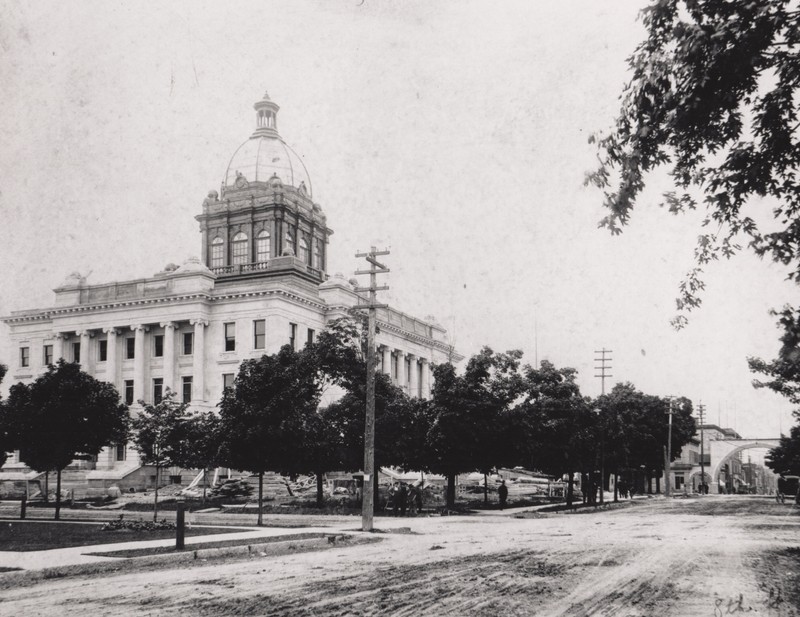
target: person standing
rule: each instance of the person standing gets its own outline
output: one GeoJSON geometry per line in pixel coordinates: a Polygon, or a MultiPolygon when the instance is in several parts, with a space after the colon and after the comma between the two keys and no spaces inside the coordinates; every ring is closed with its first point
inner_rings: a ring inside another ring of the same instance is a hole
{"type": "Polygon", "coordinates": [[[505,480],[502,480],[500,486],[498,490],[499,500],[500,509],[503,510],[505,508],[508,495],[508,489],[506,485],[505,480]]]}
{"type": "MultiPolygon", "coordinates": [[[[400,516],[405,516],[406,515],[408,496],[408,491],[406,483],[402,482],[401,481],[399,489],[396,494],[396,498],[398,503],[400,507],[400,516]]],[[[395,514],[397,511],[395,508],[395,514]]]]}

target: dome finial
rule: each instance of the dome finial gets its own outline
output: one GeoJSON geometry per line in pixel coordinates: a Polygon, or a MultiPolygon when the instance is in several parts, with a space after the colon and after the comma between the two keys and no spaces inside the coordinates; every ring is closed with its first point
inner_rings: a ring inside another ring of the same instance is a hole
{"type": "Polygon", "coordinates": [[[265,91],[264,95],[262,99],[262,100],[267,101],[271,101],[271,99],[269,96],[268,91],[265,91]]]}

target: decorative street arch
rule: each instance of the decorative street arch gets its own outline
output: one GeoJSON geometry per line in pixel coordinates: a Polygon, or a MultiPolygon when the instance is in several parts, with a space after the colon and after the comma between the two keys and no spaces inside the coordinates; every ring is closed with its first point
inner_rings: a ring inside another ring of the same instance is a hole
{"type": "Polygon", "coordinates": [[[760,448],[772,449],[779,445],[779,438],[765,438],[763,439],[737,439],[713,440],[709,442],[709,449],[711,464],[711,482],[710,491],[716,494],[719,490],[719,475],[724,466],[735,456],[740,452],[747,449],[760,448]]]}

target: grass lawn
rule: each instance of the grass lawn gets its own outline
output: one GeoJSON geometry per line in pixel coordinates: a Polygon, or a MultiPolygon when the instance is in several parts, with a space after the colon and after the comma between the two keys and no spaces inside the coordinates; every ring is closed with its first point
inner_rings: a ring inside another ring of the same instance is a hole
{"type": "MultiPolygon", "coordinates": [[[[175,538],[175,530],[143,531],[119,530],[115,531],[103,531],[100,524],[68,522],[51,522],[18,520],[11,522],[0,522],[0,551],[30,551],[114,543],[173,538],[175,538]]],[[[241,530],[234,529],[201,527],[186,527],[186,536],[206,535],[235,532],[241,530]]]]}

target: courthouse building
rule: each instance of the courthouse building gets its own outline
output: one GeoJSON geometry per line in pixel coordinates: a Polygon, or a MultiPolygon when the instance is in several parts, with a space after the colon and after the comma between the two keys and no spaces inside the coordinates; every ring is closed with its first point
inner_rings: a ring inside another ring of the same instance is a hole
{"type": "MultiPolygon", "coordinates": [[[[134,414],[139,401],[156,402],[168,387],[195,410],[215,409],[225,386],[231,385],[241,360],[275,352],[288,343],[299,350],[332,320],[345,315],[360,300],[351,280],[327,273],[328,246],[333,233],[325,213],[314,199],[311,180],[302,160],[279,135],[277,127],[278,106],[267,95],[255,104],[256,130],[233,154],[223,176],[221,190],[209,192],[196,218],[201,236],[201,257],[178,266],[171,264],[149,278],[90,285],[78,272],[71,275],[56,289],[52,307],[15,312],[3,318],[15,357],[2,360],[10,366],[3,388],[19,381],[30,382],[59,358],[80,363],[83,369],[97,378],[114,384],[134,414]]],[[[459,358],[447,343],[445,330],[431,318],[420,319],[391,308],[378,310],[380,367],[411,396],[429,397],[432,364],[459,358]]],[[[153,480],[129,444],[121,444],[103,451],[94,461],[74,462],[72,471],[91,486],[137,486],[153,480]]],[[[15,452],[0,472],[0,479],[35,479],[38,474],[26,468],[15,452]]]]}

